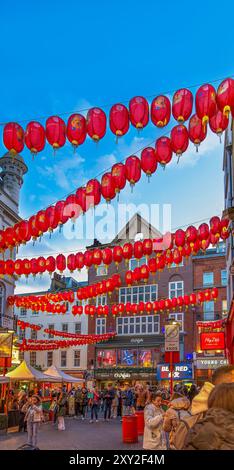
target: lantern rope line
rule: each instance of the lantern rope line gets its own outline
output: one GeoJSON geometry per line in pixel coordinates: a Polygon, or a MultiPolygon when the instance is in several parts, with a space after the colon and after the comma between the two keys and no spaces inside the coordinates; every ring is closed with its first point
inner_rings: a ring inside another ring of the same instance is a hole
{"type": "MultiPolygon", "coordinates": [[[[145,98],[152,98],[159,95],[165,95],[170,94],[175,92],[179,88],[175,88],[166,91],[154,93],[145,96],[145,98]]],[[[85,112],[90,110],[91,108],[87,107],[89,108],[82,108],[68,112],[57,113],[58,116],[66,116],[71,114],[85,112]]],[[[42,116],[25,119],[17,120],[18,123],[26,123],[31,121],[40,120],[44,120],[48,118],[48,115],[44,115],[42,116]]],[[[205,82],[208,83],[213,84],[224,80],[227,77],[221,77],[223,78],[218,78],[213,80],[209,80],[205,82]]],[[[191,89],[196,88],[201,86],[204,82],[202,83],[195,84],[184,86],[183,88],[191,89]]],[[[113,102],[104,104],[96,105],[95,106],[95,107],[106,108],[110,108],[113,104],[113,102]]],[[[131,98],[127,98],[123,100],[119,100],[115,102],[120,102],[123,104],[129,103],[129,102],[132,97],[131,98]]],[[[3,126],[10,122],[10,120],[6,120],[8,121],[2,121],[0,122],[0,126],[3,126]]],[[[229,78],[234,78],[234,75],[229,75],[229,78]]]]}

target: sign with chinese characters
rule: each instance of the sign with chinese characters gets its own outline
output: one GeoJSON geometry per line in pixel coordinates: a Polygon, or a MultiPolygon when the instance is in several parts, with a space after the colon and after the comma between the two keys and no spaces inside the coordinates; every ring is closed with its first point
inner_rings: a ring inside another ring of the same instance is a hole
{"type": "Polygon", "coordinates": [[[201,350],[224,350],[225,347],[224,332],[214,332],[210,333],[201,333],[200,336],[200,342],[201,350]]]}
{"type": "Polygon", "coordinates": [[[168,324],[170,325],[165,325],[165,352],[172,352],[179,351],[179,325],[177,324],[168,324]]]}
{"type": "MultiPolygon", "coordinates": [[[[172,373],[173,377],[173,380],[192,380],[193,378],[193,364],[189,363],[179,363],[173,365],[173,369],[172,373]]],[[[157,379],[158,381],[163,380],[170,380],[171,377],[170,366],[169,364],[159,364],[157,367],[157,379]]]]}
{"type": "Polygon", "coordinates": [[[225,358],[216,358],[214,357],[204,358],[205,357],[197,359],[195,364],[196,364],[197,369],[215,369],[222,366],[228,365],[228,360],[225,358]]]}

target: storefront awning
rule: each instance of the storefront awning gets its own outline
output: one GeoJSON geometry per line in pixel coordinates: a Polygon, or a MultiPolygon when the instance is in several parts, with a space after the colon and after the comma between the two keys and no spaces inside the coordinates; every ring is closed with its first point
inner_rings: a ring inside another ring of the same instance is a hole
{"type": "Polygon", "coordinates": [[[17,368],[10,372],[5,375],[12,381],[26,381],[45,382],[58,382],[60,381],[53,377],[51,377],[34,368],[24,360],[17,368]]]}

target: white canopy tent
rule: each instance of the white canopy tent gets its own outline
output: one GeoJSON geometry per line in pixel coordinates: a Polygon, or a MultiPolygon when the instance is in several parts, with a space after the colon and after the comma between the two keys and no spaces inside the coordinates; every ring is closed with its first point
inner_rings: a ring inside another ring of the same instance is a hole
{"type": "Polygon", "coordinates": [[[6,374],[6,378],[7,377],[12,381],[23,381],[44,382],[60,382],[55,377],[51,377],[34,368],[24,360],[17,368],[10,372],[6,374]]]}
{"type": "Polygon", "coordinates": [[[44,374],[55,378],[57,383],[58,382],[75,383],[83,383],[84,381],[83,379],[77,378],[74,377],[64,372],[56,367],[56,366],[53,365],[47,369],[44,373],[44,374]]]}

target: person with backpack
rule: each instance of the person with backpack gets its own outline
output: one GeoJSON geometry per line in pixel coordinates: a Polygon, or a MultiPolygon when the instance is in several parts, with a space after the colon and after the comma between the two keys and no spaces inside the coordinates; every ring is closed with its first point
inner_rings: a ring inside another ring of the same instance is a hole
{"type": "Polygon", "coordinates": [[[94,414],[95,416],[96,422],[98,422],[98,410],[100,401],[100,397],[97,386],[96,388],[95,386],[93,393],[93,397],[91,398],[89,403],[91,408],[91,416],[90,423],[94,423],[93,422],[94,414]]]}
{"type": "Polygon", "coordinates": [[[146,405],[144,412],[144,418],[145,422],[143,442],[143,450],[167,450],[165,431],[164,433],[163,427],[164,413],[161,406],[162,402],[161,392],[152,392],[151,397],[150,403],[146,405]]]}
{"type": "Polygon", "coordinates": [[[234,450],[234,383],[224,383],[216,386],[209,395],[208,402],[208,409],[204,417],[195,424],[190,430],[186,438],[183,450],[234,450]]]}
{"type": "Polygon", "coordinates": [[[191,412],[189,411],[190,405],[190,400],[186,397],[181,395],[181,396],[170,401],[168,409],[165,413],[163,427],[164,431],[169,434],[168,445],[170,449],[175,449],[174,442],[175,437],[177,428],[181,420],[187,416],[191,416],[191,412]]]}
{"type": "Polygon", "coordinates": [[[43,420],[43,413],[42,409],[41,400],[39,396],[37,395],[33,395],[29,400],[29,405],[27,411],[25,415],[25,420],[27,423],[28,441],[28,445],[35,447],[37,447],[38,433],[40,424],[43,420]]]}

